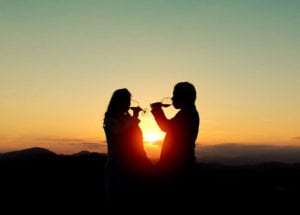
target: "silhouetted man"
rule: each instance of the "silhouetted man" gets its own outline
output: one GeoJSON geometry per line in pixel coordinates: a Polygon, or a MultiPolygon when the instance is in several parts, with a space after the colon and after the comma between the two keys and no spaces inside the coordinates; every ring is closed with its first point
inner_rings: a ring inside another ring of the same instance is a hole
{"type": "Polygon", "coordinates": [[[159,102],[151,104],[151,111],[160,129],[166,133],[162,146],[160,159],[157,165],[159,178],[163,183],[161,189],[167,192],[188,192],[188,187],[185,185],[191,185],[190,181],[188,181],[194,169],[196,160],[195,155],[195,144],[198,133],[200,120],[198,112],[195,105],[196,95],[196,89],[190,82],[179,82],[174,87],[172,101],[175,108],[180,110],[173,118],[169,119],[167,118],[162,109],[162,104],[159,102]]]}

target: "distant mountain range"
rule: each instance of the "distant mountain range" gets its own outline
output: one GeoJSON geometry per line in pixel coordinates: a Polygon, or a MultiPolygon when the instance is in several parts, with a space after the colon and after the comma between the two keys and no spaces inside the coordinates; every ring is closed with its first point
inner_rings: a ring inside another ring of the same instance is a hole
{"type": "Polygon", "coordinates": [[[48,157],[46,158],[69,157],[78,157],[87,156],[93,154],[97,154],[101,156],[106,156],[100,153],[86,151],[84,150],[73,154],[67,155],[60,155],[48,149],[40,147],[31,147],[33,148],[28,148],[20,150],[12,151],[0,154],[0,161],[20,161],[29,160],[27,161],[48,157]]]}
{"type": "MultiPolygon", "coordinates": [[[[196,151],[196,157],[198,163],[210,163],[226,165],[253,165],[263,163],[271,162],[288,163],[286,164],[300,163],[300,147],[296,146],[280,146],[258,145],[229,144],[220,144],[218,145],[203,145],[197,146],[196,151]]],[[[33,147],[25,149],[13,151],[0,154],[0,161],[27,160],[34,160],[34,159],[55,157],[58,158],[85,157],[90,155],[97,156],[105,157],[106,153],[91,152],[86,150],[80,151],[76,153],[65,155],[57,154],[54,152],[45,148],[39,147],[33,147]]]]}
{"type": "MultiPolygon", "coordinates": [[[[1,187],[0,201],[2,206],[13,204],[8,210],[14,209],[18,205],[25,204],[27,209],[22,208],[30,213],[36,209],[40,215],[40,206],[45,209],[52,208],[55,212],[63,210],[74,213],[81,209],[86,214],[102,214],[105,207],[105,178],[104,171],[106,154],[86,151],[82,151],[69,155],[60,155],[44,148],[35,147],[26,149],[4,153],[0,155],[1,187]]],[[[273,162],[264,162],[253,165],[253,161],[243,157],[236,156],[235,161],[233,157],[222,160],[203,158],[196,169],[194,178],[191,182],[193,188],[190,195],[182,195],[176,191],[170,195],[163,197],[162,193],[152,193],[155,196],[139,197],[140,201],[137,205],[130,200],[131,193],[128,194],[128,210],[131,211],[131,206],[146,204],[147,208],[151,205],[155,212],[159,211],[158,203],[169,210],[171,206],[177,205],[189,206],[184,208],[194,208],[200,201],[202,210],[206,203],[213,202],[216,206],[227,200],[232,210],[232,204],[239,200],[251,202],[251,207],[259,208],[259,197],[265,203],[266,199],[275,200],[280,197],[281,202],[290,202],[289,197],[300,193],[300,163],[296,164],[273,162]],[[180,204],[164,204],[170,200],[180,200],[180,204]]]]}
{"type": "Polygon", "coordinates": [[[29,148],[21,150],[13,151],[4,153],[0,155],[0,160],[10,160],[19,159],[17,160],[24,159],[34,159],[40,156],[44,156],[47,155],[49,156],[54,155],[52,156],[56,155],[55,153],[47,149],[39,147],[32,147],[34,148],[29,148]]]}
{"type": "Polygon", "coordinates": [[[261,163],[272,162],[278,162],[291,164],[294,163],[300,163],[300,147],[296,145],[294,146],[288,146],[266,145],[263,144],[259,145],[228,143],[224,144],[212,145],[198,145],[196,151],[196,155],[198,162],[213,163],[219,163],[229,165],[253,165],[261,163]]]}

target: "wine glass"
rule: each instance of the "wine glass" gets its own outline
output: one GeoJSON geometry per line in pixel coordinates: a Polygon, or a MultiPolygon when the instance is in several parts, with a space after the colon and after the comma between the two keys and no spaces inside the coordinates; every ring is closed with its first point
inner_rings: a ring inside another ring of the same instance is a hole
{"type": "Polygon", "coordinates": [[[161,99],[162,108],[163,107],[167,107],[171,106],[173,102],[171,97],[165,97],[161,99]]]}
{"type": "Polygon", "coordinates": [[[141,108],[138,101],[134,99],[131,99],[130,104],[130,110],[133,111],[137,109],[140,109],[138,110],[142,111],[143,114],[146,114],[147,112],[147,108],[141,108]]]}

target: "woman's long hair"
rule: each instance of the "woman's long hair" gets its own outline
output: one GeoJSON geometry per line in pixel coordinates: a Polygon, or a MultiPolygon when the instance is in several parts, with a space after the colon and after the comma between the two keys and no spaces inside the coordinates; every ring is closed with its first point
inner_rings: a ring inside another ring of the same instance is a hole
{"type": "Polygon", "coordinates": [[[109,103],[107,110],[105,113],[104,120],[104,124],[105,126],[106,119],[109,117],[117,117],[121,115],[123,115],[127,113],[130,105],[131,95],[131,94],[128,89],[124,88],[122,88],[114,91],[109,103]]]}

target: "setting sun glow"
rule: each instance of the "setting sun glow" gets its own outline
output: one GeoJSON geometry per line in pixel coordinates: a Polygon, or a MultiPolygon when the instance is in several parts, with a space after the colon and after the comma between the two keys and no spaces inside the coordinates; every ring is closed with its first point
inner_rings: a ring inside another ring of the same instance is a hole
{"type": "MultiPolygon", "coordinates": [[[[1,28],[0,41],[0,153],[32,147],[43,147],[60,154],[71,154],[84,151],[107,153],[106,135],[103,126],[104,117],[114,90],[127,87],[134,101],[131,106],[139,105],[143,110],[139,115],[139,125],[143,133],[143,142],[150,158],[159,156],[166,129],[160,128],[151,112],[151,104],[157,102],[166,102],[167,98],[172,97],[175,84],[179,82],[191,82],[197,90],[195,105],[200,116],[199,133],[195,142],[200,145],[215,145],[231,143],[256,145],[260,144],[300,146],[300,62],[300,47],[299,43],[300,27],[300,0],[278,1],[151,1],[147,0],[133,1],[50,1],[8,1],[0,0],[0,24],[1,28]]],[[[167,119],[172,119],[180,110],[172,106],[162,107],[167,119]]]]}
{"type": "Polygon", "coordinates": [[[145,142],[152,143],[159,141],[161,141],[162,140],[164,135],[162,134],[164,133],[152,132],[146,132],[146,134],[145,132],[143,136],[145,141],[145,142]]]}

